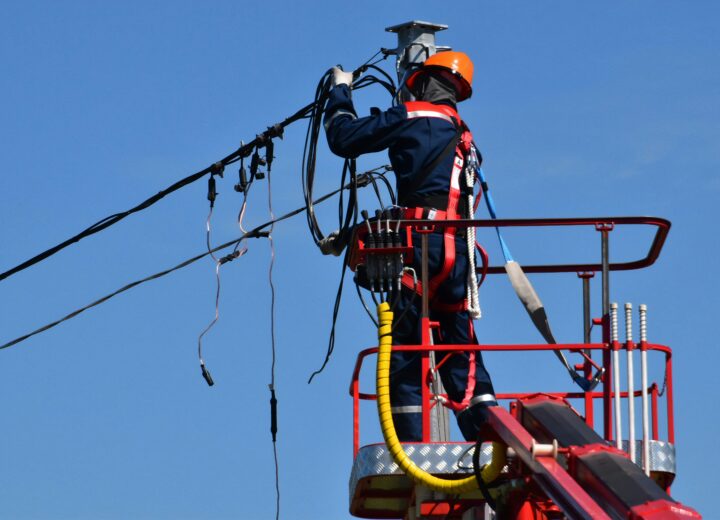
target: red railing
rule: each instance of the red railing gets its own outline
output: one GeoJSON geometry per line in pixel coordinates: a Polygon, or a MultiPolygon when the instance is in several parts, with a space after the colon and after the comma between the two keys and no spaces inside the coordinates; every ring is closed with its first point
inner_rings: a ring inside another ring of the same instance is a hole
{"type": "MultiPolygon", "coordinates": [[[[413,220],[403,221],[403,227],[453,227],[459,229],[464,229],[469,227],[482,228],[529,227],[567,227],[590,226],[595,230],[600,231],[604,228],[609,231],[613,230],[616,226],[648,226],[655,227],[656,231],[646,256],[638,259],[622,262],[609,263],[609,271],[620,271],[641,269],[651,266],[658,258],[670,229],[672,223],[664,218],[644,216],[636,217],[622,216],[618,217],[547,218],[533,219],[475,219],[453,220],[413,220]]],[[[559,264],[523,265],[523,270],[527,273],[555,273],[600,272],[602,268],[602,263],[559,264]]],[[[355,265],[359,259],[358,243],[357,239],[365,236],[365,226],[358,226],[350,261],[350,265],[355,265]]],[[[502,264],[488,267],[487,274],[497,274],[506,273],[502,264]]]]}
{"type": "MultiPolygon", "coordinates": [[[[409,238],[411,228],[426,231],[435,228],[453,227],[457,229],[497,227],[569,227],[586,226],[601,234],[601,253],[599,262],[592,262],[568,264],[545,264],[529,265],[522,262],[525,273],[576,273],[583,281],[583,294],[588,296],[584,306],[585,312],[589,318],[589,280],[595,272],[602,272],[602,291],[603,317],[591,320],[602,328],[602,343],[587,343],[556,345],[472,345],[394,346],[393,350],[407,350],[424,351],[422,367],[423,377],[427,377],[429,368],[429,351],[534,351],[567,350],[579,352],[597,350],[602,351],[602,361],[598,360],[604,369],[602,392],[561,392],[548,394],[571,399],[584,399],[586,420],[592,427],[594,422],[593,404],[596,399],[602,399],[603,435],[608,441],[613,439],[613,401],[611,352],[618,349],[659,351],[665,354],[665,360],[668,441],[674,442],[674,431],[671,354],[669,347],[641,342],[637,346],[631,342],[623,344],[610,341],[609,288],[609,272],[639,269],[652,265],[658,258],[672,224],[668,220],[656,217],[584,217],[578,218],[510,219],[484,220],[405,220],[399,223],[409,238]],[[641,258],[622,262],[610,262],[608,250],[609,233],[617,227],[626,225],[656,227],[647,255],[641,258]]],[[[375,399],[374,394],[360,392],[358,378],[363,358],[378,349],[368,349],[360,353],[351,384],[351,393],[354,399],[354,453],[359,449],[359,399],[375,399]]],[[[350,255],[349,265],[354,266],[369,254],[390,254],[404,251],[391,251],[386,248],[366,249],[362,238],[366,232],[366,226],[358,226],[350,255]]],[[[648,387],[652,411],[652,437],[658,439],[658,399],[661,394],[656,383],[648,387]]],[[[589,380],[598,364],[586,355],[583,364],[577,366],[589,380]]],[[[427,386],[423,386],[424,410],[432,406],[427,386]]],[[[497,274],[506,272],[504,266],[487,266],[487,274],[497,274]]],[[[507,393],[497,396],[502,399],[514,399],[532,394],[507,393]]],[[[423,420],[423,437],[429,437],[429,413],[423,420]]],[[[423,330],[423,342],[430,343],[429,320],[423,330]]],[[[590,321],[585,322],[585,342],[590,340],[590,321]]],[[[619,394],[628,399],[627,392],[619,394]]],[[[633,392],[634,397],[641,392],[633,392]]]]}
{"type": "MultiPolygon", "coordinates": [[[[611,345],[601,344],[568,344],[546,345],[542,344],[474,345],[393,346],[393,351],[412,351],[423,352],[426,359],[430,352],[476,351],[485,352],[512,352],[565,350],[576,352],[591,350],[606,351],[613,349],[611,345]]],[[[377,346],[363,350],[359,353],[354,369],[349,392],[353,399],[353,456],[357,455],[360,445],[360,400],[376,400],[376,393],[360,392],[360,375],[365,358],[377,353],[377,346]]],[[[585,405],[584,414],[586,422],[593,428],[592,403],[597,399],[614,399],[615,393],[611,391],[567,392],[517,392],[501,393],[496,396],[500,400],[513,400],[525,398],[539,393],[560,398],[583,400],[585,405]]],[[[665,355],[665,375],[663,383],[666,400],[666,420],[668,441],[674,443],[673,387],[672,374],[672,350],[664,345],[649,343],[641,343],[639,350],[655,351],[665,355]]],[[[649,384],[647,390],[650,402],[651,436],[652,440],[659,440],[659,401],[660,393],[657,382],[649,384]]],[[[428,420],[431,409],[439,402],[435,397],[422,402],[423,423],[428,420]]],[[[641,397],[642,392],[641,388],[633,392],[633,398],[641,397]]],[[[422,374],[423,381],[429,381],[429,370],[422,374]]],[[[628,392],[619,392],[622,399],[628,399],[628,392]]],[[[430,438],[424,438],[422,442],[429,442],[430,438]]],[[[604,403],[606,407],[612,403],[604,403]]]]}

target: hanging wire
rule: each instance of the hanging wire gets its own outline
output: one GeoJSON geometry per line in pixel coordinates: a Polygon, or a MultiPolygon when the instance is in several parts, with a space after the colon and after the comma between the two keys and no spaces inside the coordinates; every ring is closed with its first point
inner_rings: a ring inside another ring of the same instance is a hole
{"type": "MultiPolygon", "coordinates": [[[[207,368],[202,354],[203,346],[202,341],[204,337],[215,325],[219,319],[219,302],[221,287],[220,269],[223,263],[223,258],[219,258],[215,256],[214,251],[211,245],[211,221],[214,210],[214,203],[217,194],[215,190],[215,180],[212,174],[209,180],[208,198],[210,202],[210,207],[205,225],[206,229],[206,246],[208,254],[215,263],[216,292],[215,297],[215,310],[213,319],[200,334],[198,337],[198,357],[203,377],[209,386],[213,386],[214,382],[212,376],[207,368]]],[[[232,255],[232,259],[236,258],[245,254],[246,247],[239,251],[237,245],[232,255]]]]}
{"type": "MultiPolygon", "coordinates": [[[[243,194],[243,200],[238,214],[237,221],[238,226],[243,235],[247,235],[248,233],[244,226],[244,221],[249,193],[253,183],[252,184],[252,180],[247,186],[243,194]]],[[[236,244],[233,250],[233,254],[237,253],[238,250],[245,239],[240,239],[236,244]]]]}
{"type": "Polygon", "coordinates": [[[355,283],[357,294],[362,305],[368,315],[370,319],[377,328],[379,325],[376,319],[371,311],[368,306],[364,298],[360,289],[360,285],[355,278],[355,283]]]}
{"type": "Polygon", "coordinates": [[[221,284],[220,277],[220,263],[218,259],[212,251],[211,242],[211,218],[213,213],[214,205],[211,201],[210,209],[206,221],[206,244],[209,255],[215,263],[216,286],[215,305],[215,310],[214,317],[198,337],[198,356],[203,376],[211,387],[214,383],[206,367],[202,354],[202,340],[206,333],[215,325],[219,318],[219,301],[221,284]]]}
{"type": "MultiPolygon", "coordinates": [[[[0,345],[0,350],[12,347],[30,338],[53,328],[64,322],[74,318],[85,311],[102,304],[118,295],[150,281],[158,279],[188,266],[214,253],[231,247],[235,247],[244,240],[263,236],[263,230],[273,224],[286,220],[306,211],[306,207],[302,206],[275,219],[271,222],[266,222],[257,226],[240,237],[214,247],[210,251],[206,251],[183,261],[176,265],[127,284],[112,292],[84,306],[79,308],[60,318],[32,331],[0,345]]],[[[335,195],[342,190],[350,189],[350,185],[345,185],[312,201],[314,205],[322,203],[335,195]]],[[[232,261],[240,255],[237,251],[220,258],[221,263],[232,261]]],[[[364,180],[367,173],[358,176],[358,187],[367,186],[364,180]]]]}
{"type": "Polygon", "coordinates": [[[270,218],[270,224],[267,237],[270,245],[271,257],[268,272],[268,279],[271,292],[270,320],[271,324],[271,350],[272,354],[271,371],[271,381],[269,387],[271,394],[271,429],[273,449],[275,472],[276,504],[276,520],[279,520],[280,512],[279,460],[278,459],[276,439],[277,427],[277,405],[275,384],[276,354],[275,311],[275,302],[276,294],[273,279],[273,272],[276,254],[272,233],[274,229],[274,225],[275,217],[272,204],[271,169],[272,157],[268,156],[267,178],[268,184],[268,207],[270,218]]]}
{"type": "Polygon", "coordinates": [[[320,368],[313,372],[309,377],[308,384],[310,384],[316,375],[320,374],[327,365],[334,350],[335,340],[336,325],[343,289],[345,274],[347,270],[345,267],[349,258],[350,248],[347,247],[342,265],[342,269],[340,281],[336,295],[335,302],[333,308],[332,322],[327,351],[326,356],[320,368]]]}
{"type": "MultiPolygon", "coordinates": [[[[213,171],[219,165],[226,166],[234,163],[248,155],[253,148],[266,139],[281,135],[285,127],[301,119],[312,119],[316,106],[320,100],[316,100],[300,109],[295,113],[279,123],[272,126],[248,143],[243,145],[212,165],[188,176],[167,187],[128,210],[110,215],[101,219],[77,234],[17,265],[0,273],[0,281],[28,268],[52,256],[69,246],[83,239],[108,228],[135,213],[145,210],[170,194],[202,178],[213,171]]],[[[356,71],[359,75],[369,68],[379,71],[386,75],[389,80],[380,82],[385,88],[393,88],[392,79],[375,65],[387,57],[386,56],[370,63],[383,49],[380,49],[356,71]]],[[[356,88],[362,88],[374,83],[366,81],[356,88]]]]}

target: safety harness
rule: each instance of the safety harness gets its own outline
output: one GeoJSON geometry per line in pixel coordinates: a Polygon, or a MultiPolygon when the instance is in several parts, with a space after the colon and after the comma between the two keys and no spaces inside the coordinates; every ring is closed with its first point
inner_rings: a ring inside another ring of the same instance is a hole
{"type": "MultiPolygon", "coordinates": [[[[479,161],[474,147],[472,134],[452,107],[419,101],[405,102],[408,119],[424,118],[439,118],[453,125],[457,133],[443,151],[414,178],[411,193],[422,183],[449,154],[454,152],[447,203],[445,210],[424,207],[405,208],[404,219],[451,220],[473,216],[475,206],[473,198],[473,190],[479,161]],[[462,191],[460,178],[464,175],[463,181],[467,190],[467,215],[460,215],[462,191]]],[[[475,270],[475,235],[474,228],[467,228],[466,233],[468,248],[468,266],[467,295],[463,301],[451,304],[441,302],[435,298],[438,287],[447,279],[456,261],[456,227],[445,227],[443,233],[444,259],[440,271],[429,281],[428,294],[430,305],[433,309],[444,312],[455,312],[468,311],[472,319],[480,317],[477,280],[475,270]]],[[[466,410],[471,404],[476,384],[474,371],[475,351],[468,353],[468,378],[465,394],[461,402],[455,402],[448,398],[442,400],[443,404],[457,413],[466,410]]],[[[421,295],[424,288],[409,273],[405,273],[402,280],[403,285],[421,295]]],[[[443,364],[452,353],[450,353],[436,366],[436,370],[443,364]]],[[[470,338],[475,334],[471,329],[470,338]]],[[[472,320],[468,324],[472,328],[472,320]]]]}
{"type": "MultiPolygon", "coordinates": [[[[425,207],[416,207],[406,208],[403,215],[405,219],[453,220],[473,216],[459,214],[462,194],[461,185],[461,178],[463,174],[468,193],[467,207],[469,212],[473,212],[474,205],[472,191],[476,177],[475,173],[479,164],[474,147],[472,134],[452,107],[420,101],[405,102],[408,119],[424,118],[436,118],[448,121],[456,130],[456,134],[443,151],[414,178],[410,192],[420,185],[449,154],[454,152],[453,166],[451,171],[447,205],[443,210],[425,207]]],[[[452,304],[436,301],[435,296],[438,288],[448,277],[456,260],[455,227],[445,227],[443,234],[444,256],[442,268],[429,282],[428,297],[432,308],[444,312],[452,312],[469,311],[473,318],[480,318],[480,312],[477,294],[477,281],[474,268],[475,240],[474,229],[469,228],[466,233],[468,244],[469,265],[468,274],[468,293],[465,300],[452,304]]],[[[408,272],[403,275],[403,285],[421,295],[424,289],[408,272]]]]}

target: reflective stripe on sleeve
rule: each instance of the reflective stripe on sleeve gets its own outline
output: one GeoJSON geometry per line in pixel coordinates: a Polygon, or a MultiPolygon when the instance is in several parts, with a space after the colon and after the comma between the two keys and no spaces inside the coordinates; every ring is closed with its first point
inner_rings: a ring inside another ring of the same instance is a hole
{"type": "Polygon", "coordinates": [[[453,118],[445,114],[438,112],[426,110],[417,110],[415,111],[408,111],[407,114],[408,119],[411,119],[421,117],[430,117],[439,118],[444,120],[454,125],[455,125],[453,118]]]}
{"type": "Polygon", "coordinates": [[[324,124],[325,130],[327,131],[334,120],[336,118],[341,115],[348,115],[352,117],[352,119],[357,119],[357,116],[353,113],[349,111],[345,110],[337,110],[324,124]]]}

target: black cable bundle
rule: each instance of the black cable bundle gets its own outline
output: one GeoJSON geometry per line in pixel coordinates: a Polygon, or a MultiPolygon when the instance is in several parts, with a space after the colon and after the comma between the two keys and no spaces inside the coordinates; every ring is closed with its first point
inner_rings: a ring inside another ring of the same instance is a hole
{"type": "MultiPolygon", "coordinates": [[[[332,86],[332,69],[328,69],[322,76],[316,88],[315,99],[308,116],[309,120],[306,136],[302,162],[302,175],[303,193],[307,211],[306,215],[310,231],[314,241],[319,247],[322,240],[326,238],[320,227],[312,204],[317,156],[317,147],[320,136],[323,115],[332,86]]],[[[356,161],[352,159],[346,159],[343,166],[341,185],[345,185],[348,175],[351,187],[346,207],[342,193],[339,201],[338,212],[338,236],[335,240],[337,249],[340,250],[346,246],[351,238],[353,229],[357,219],[357,194],[356,161]]],[[[367,70],[372,69],[380,73],[385,79],[381,79],[373,75],[367,75],[357,80],[351,87],[356,90],[375,84],[382,85],[393,97],[395,93],[395,85],[391,77],[384,71],[375,65],[366,63],[354,72],[354,76],[359,76],[367,70]]]]}
{"type": "MultiPolygon", "coordinates": [[[[309,121],[302,163],[302,180],[308,225],[314,241],[319,248],[326,236],[321,230],[312,204],[315,170],[317,158],[317,149],[324,111],[332,88],[332,68],[324,73],[317,85],[314,104],[309,116],[309,121]]],[[[333,249],[339,252],[346,248],[351,240],[358,216],[357,197],[358,186],[355,159],[345,159],[341,177],[341,185],[350,184],[347,205],[343,193],[340,194],[338,206],[338,228],[337,235],[333,240],[333,249]]],[[[351,87],[355,90],[379,83],[394,97],[396,91],[394,81],[388,74],[373,63],[369,63],[374,57],[352,74],[356,79],[369,69],[377,70],[385,79],[380,79],[373,75],[367,75],[355,81],[351,87]]],[[[308,383],[325,368],[334,349],[336,323],[341,299],[346,265],[348,258],[348,249],[343,260],[343,269],[334,304],[331,330],[325,359],[321,367],[311,374],[308,383]]],[[[371,175],[371,180],[379,198],[379,194],[375,181],[371,175]]],[[[394,203],[395,196],[390,188],[391,197],[394,203]]],[[[383,181],[387,182],[385,178],[381,177],[383,181]]]]}

